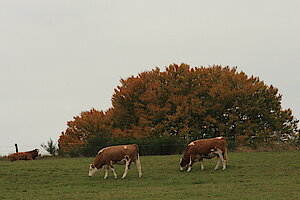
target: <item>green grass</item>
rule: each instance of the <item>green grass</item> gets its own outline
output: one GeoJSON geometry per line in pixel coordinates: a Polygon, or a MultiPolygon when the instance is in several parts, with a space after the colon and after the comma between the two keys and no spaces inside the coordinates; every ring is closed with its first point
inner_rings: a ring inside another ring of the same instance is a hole
{"type": "MultiPolygon", "coordinates": [[[[289,151],[285,152],[236,153],[229,153],[229,167],[224,171],[220,170],[214,171],[213,169],[217,159],[205,160],[205,169],[201,172],[199,163],[195,163],[191,172],[180,172],[178,163],[181,155],[165,156],[149,156],[141,157],[143,174],[143,178],[138,178],[138,174],[134,164],[132,166],[125,180],[119,179],[115,180],[111,171],[107,180],[103,180],[104,171],[100,171],[92,178],[88,177],[88,164],[92,162],[94,158],[56,158],[40,159],[32,161],[20,161],[14,162],[0,161],[0,199],[52,199],[146,199],[257,199],[300,199],[300,151],[289,151]]],[[[119,177],[123,174],[124,166],[116,165],[115,168],[119,177]]]]}

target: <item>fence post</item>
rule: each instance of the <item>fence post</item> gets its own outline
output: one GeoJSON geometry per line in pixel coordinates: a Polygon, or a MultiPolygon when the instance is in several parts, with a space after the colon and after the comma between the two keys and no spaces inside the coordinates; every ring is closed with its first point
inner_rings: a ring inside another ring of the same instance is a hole
{"type": "Polygon", "coordinates": [[[16,153],[18,153],[18,146],[19,145],[15,144],[16,153]]]}

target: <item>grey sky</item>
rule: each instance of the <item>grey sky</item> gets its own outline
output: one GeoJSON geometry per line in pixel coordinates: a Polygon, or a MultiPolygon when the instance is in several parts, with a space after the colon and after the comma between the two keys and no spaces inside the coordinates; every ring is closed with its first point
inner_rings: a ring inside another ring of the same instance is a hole
{"type": "Polygon", "coordinates": [[[267,84],[275,86],[283,96],[283,109],[292,108],[294,116],[300,119],[299,90],[300,58],[300,0],[271,1],[261,0],[244,1],[238,0],[217,1],[159,0],[155,1],[131,0],[122,1],[108,0],[104,1],[72,0],[0,0],[0,135],[0,155],[14,152],[13,144],[18,143],[21,151],[40,147],[41,143],[46,142],[51,138],[56,141],[61,133],[67,128],[66,123],[81,112],[93,108],[105,110],[111,107],[111,97],[120,79],[157,67],[164,69],[168,64],[184,62],[193,66],[207,66],[215,64],[236,66],[250,76],[257,76],[267,84]]]}

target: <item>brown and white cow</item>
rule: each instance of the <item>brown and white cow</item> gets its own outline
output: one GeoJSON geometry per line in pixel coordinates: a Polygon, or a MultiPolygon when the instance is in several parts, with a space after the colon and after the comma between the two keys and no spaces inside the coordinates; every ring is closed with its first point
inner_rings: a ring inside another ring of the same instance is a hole
{"type": "Polygon", "coordinates": [[[139,149],[137,145],[135,144],[131,144],[133,145],[128,145],[112,146],[101,149],[98,153],[94,161],[89,167],[89,172],[88,174],[91,178],[100,168],[101,170],[104,165],[106,170],[104,178],[105,180],[108,176],[108,169],[110,168],[114,175],[117,180],[117,175],[112,165],[113,163],[117,163],[126,164],[124,173],[123,174],[122,178],[125,178],[130,168],[131,163],[133,162],[135,163],[140,177],[142,176],[140,159],[139,154],[139,149]]]}
{"type": "Polygon", "coordinates": [[[38,152],[40,151],[37,149],[34,150],[25,152],[20,152],[12,154],[8,156],[9,161],[14,162],[12,161],[21,160],[33,160],[38,156],[39,156],[38,152]]]}
{"type": "Polygon", "coordinates": [[[218,161],[215,167],[215,170],[218,169],[220,163],[222,162],[223,168],[224,171],[226,168],[227,156],[227,152],[226,141],[224,137],[218,137],[216,138],[198,140],[191,142],[186,149],[183,156],[180,161],[180,168],[181,172],[184,168],[184,167],[188,167],[187,172],[191,171],[193,163],[198,160],[200,161],[201,166],[201,170],[205,169],[204,168],[203,161],[204,158],[209,159],[210,159],[217,156],[218,157],[218,161]]]}

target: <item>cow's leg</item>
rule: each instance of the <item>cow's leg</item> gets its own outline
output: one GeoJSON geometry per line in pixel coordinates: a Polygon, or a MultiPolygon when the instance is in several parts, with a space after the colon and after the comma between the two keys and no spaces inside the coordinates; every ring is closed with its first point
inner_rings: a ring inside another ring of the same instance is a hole
{"type": "Polygon", "coordinates": [[[195,157],[194,156],[190,156],[190,161],[188,167],[187,172],[190,172],[192,168],[192,166],[194,162],[195,157]]]}
{"type": "Polygon", "coordinates": [[[107,179],[108,175],[108,171],[109,165],[106,165],[105,170],[104,180],[105,179],[107,179]]]}
{"type": "Polygon", "coordinates": [[[139,177],[142,177],[141,165],[140,160],[138,155],[138,158],[135,162],[139,175],[139,177]]]}
{"type": "Polygon", "coordinates": [[[226,162],[223,157],[222,155],[221,159],[223,167],[222,170],[225,170],[226,168],[226,162]]]}
{"type": "Polygon", "coordinates": [[[202,157],[199,162],[200,162],[201,170],[204,170],[204,166],[203,159],[202,157]]]}
{"type": "Polygon", "coordinates": [[[109,167],[113,173],[115,177],[116,180],[118,178],[116,173],[112,165],[112,163],[111,161],[109,167]]]}
{"type": "Polygon", "coordinates": [[[132,159],[130,159],[128,167],[128,169],[130,169],[132,161],[132,159]]]}
{"type": "Polygon", "coordinates": [[[218,157],[217,163],[214,169],[215,170],[217,170],[219,167],[221,160],[219,156],[218,157]]]}
{"type": "Polygon", "coordinates": [[[127,175],[131,161],[132,160],[128,157],[125,158],[126,165],[125,163],[125,168],[122,178],[124,179],[127,175]]]}
{"type": "Polygon", "coordinates": [[[227,169],[226,168],[226,161],[224,160],[223,153],[220,149],[216,149],[218,150],[213,152],[213,153],[217,154],[219,158],[219,162],[218,160],[219,163],[221,161],[223,166],[223,170],[227,169]]]}

